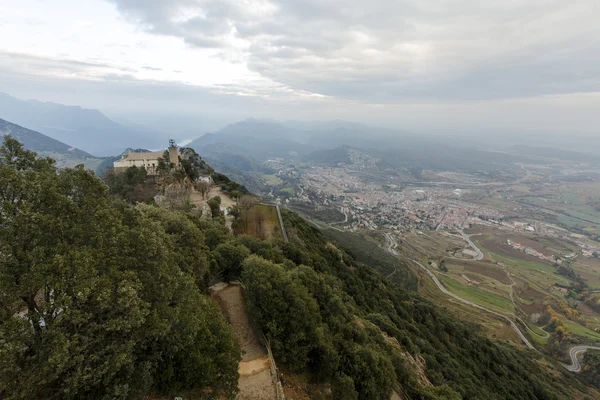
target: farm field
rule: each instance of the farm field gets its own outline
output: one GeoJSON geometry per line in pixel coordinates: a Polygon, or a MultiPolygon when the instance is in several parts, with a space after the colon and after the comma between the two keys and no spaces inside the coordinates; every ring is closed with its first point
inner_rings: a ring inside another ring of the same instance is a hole
{"type": "Polygon", "coordinates": [[[419,294],[431,300],[457,317],[465,322],[479,326],[486,335],[496,340],[507,341],[516,346],[521,346],[522,342],[511,327],[504,320],[489,313],[483,312],[477,312],[473,307],[457,301],[453,301],[446,295],[440,292],[436,285],[423,271],[419,269],[414,272],[420,277],[419,294]]]}
{"type": "Polygon", "coordinates": [[[548,342],[548,337],[545,337],[549,334],[536,325],[521,319],[520,321],[517,321],[520,327],[530,331],[528,336],[538,345],[543,346],[548,342]],[[535,332],[532,335],[531,332],[535,332]]]}
{"type": "Polygon", "coordinates": [[[596,332],[581,325],[573,321],[567,320],[563,323],[567,327],[568,331],[576,335],[581,336],[585,338],[600,342],[600,333],[596,332]]]}
{"type": "Polygon", "coordinates": [[[262,175],[263,182],[268,186],[277,186],[282,184],[283,182],[280,178],[274,175],[262,175]]]}
{"type": "Polygon", "coordinates": [[[549,288],[557,282],[568,285],[572,282],[569,279],[556,273],[556,268],[551,265],[519,251],[507,245],[489,240],[485,241],[481,241],[477,240],[476,243],[487,256],[490,259],[504,264],[514,273],[518,276],[526,277],[528,279],[545,288],[549,288]]]}
{"type": "Polygon", "coordinates": [[[428,232],[415,231],[417,232],[408,232],[403,235],[402,243],[399,243],[399,250],[404,254],[411,255],[411,257],[419,259],[424,256],[428,259],[438,261],[449,256],[459,250],[469,248],[465,242],[460,236],[452,235],[446,232],[426,231],[428,232]]]}
{"type": "Polygon", "coordinates": [[[600,290],[600,259],[580,257],[571,265],[586,281],[591,290],[600,290]]]}
{"type": "Polygon", "coordinates": [[[505,313],[514,313],[514,307],[510,299],[479,288],[474,285],[463,285],[453,279],[446,276],[437,276],[440,280],[450,291],[467,300],[471,301],[484,307],[505,313]]]}
{"type": "MultiPolygon", "coordinates": [[[[566,277],[556,272],[556,267],[503,244],[498,242],[505,239],[505,235],[499,235],[500,239],[492,235],[482,238],[478,237],[477,244],[490,260],[504,264],[513,276],[516,282],[515,288],[515,299],[521,311],[527,315],[544,312],[545,308],[544,304],[549,300],[553,303],[566,301],[564,294],[555,289],[557,284],[567,286],[573,285],[573,281],[566,277]]],[[[600,261],[595,259],[583,258],[581,263],[573,263],[574,268],[588,283],[591,289],[600,286],[600,261]]],[[[512,238],[540,251],[549,251],[550,245],[562,253],[570,247],[558,243],[554,243],[546,238],[533,237],[534,238],[512,238]]],[[[580,337],[583,341],[600,340],[600,334],[577,323],[564,318],[563,322],[569,333],[580,337]]],[[[588,321],[597,321],[598,315],[591,308],[588,313],[583,316],[588,321]]],[[[529,322],[528,327],[539,333],[539,328],[529,322]]],[[[535,338],[535,334],[530,336],[539,344],[545,341],[540,338],[535,338]]]]}
{"type": "Polygon", "coordinates": [[[508,285],[512,283],[508,277],[505,271],[496,265],[485,261],[469,261],[451,260],[448,268],[454,273],[459,273],[474,274],[480,277],[482,281],[496,282],[497,284],[508,285]]]}
{"type": "MultiPolygon", "coordinates": [[[[487,308],[507,314],[520,316],[531,340],[541,347],[547,343],[546,333],[533,322],[546,313],[549,306],[561,312],[575,306],[576,298],[567,298],[567,292],[561,292],[559,287],[571,287],[574,281],[567,277],[557,273],[557,268],[548,261],[540,259],[508,245],[507,240],[518,243],[541,253],[551,259],[555,255],[561,257],[577,250],[574,246],[552,237],[544,237],[532,234],[503,231],[488,227],[478,227],[467,231],[476,245],[485,254],[482,261],[460,260],[452,257],[453,250],[462,244],[456,238],[442,232],[426,232],[419,234],[405,235],[405,240],[402,246],[403,251],[410,250],[411,254],[420,255],[419,259],[426,263],[430,262],[430,268],[437,272],[438,277],[448,290],[461,297],[487,308]],[[440,258],[444,259],[447,272],[441,273],[439,263],[440,258]],[[431,250],[436,248],[436,240],[440,241],[436,251],[431,250]],[[511,293],[514,299],[514,305],[511,299],[511,293]]],[[[584,278],[592,290],[600,286],[600,260],[580,257],[573,265],[574,270],[584,278]]],[[[561,319],[568,333],[580,343],[594,342],[600,339],[600,334],[562,315],[561,319]]],[[[582,303],[576,312],[592,327],[600,326],[600,315],[582,303]]]]}

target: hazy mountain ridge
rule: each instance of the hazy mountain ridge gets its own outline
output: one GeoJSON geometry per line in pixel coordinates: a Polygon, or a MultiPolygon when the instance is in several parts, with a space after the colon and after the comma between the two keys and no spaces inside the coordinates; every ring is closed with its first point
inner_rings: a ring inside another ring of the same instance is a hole
{"type": "Polygon", "coordinates": [[[418,136],[393,135],[393,131],[340,121],[318,121],[314,123],[292,123],[293,127],[272,121],[250,119],[230,125],[214,133],[208,133],[191,142],[189,146],[219,164],[219,168],[225,170],[241,182],[258,191],[258,188],[252,185],[252,175],[260,174],[257,168],[251,168],[236,161],[240,156],[259,164],[269,159],[282,158],[293,162],[297,161],[328,166],[336,166],[340,164],[353,165],[349,152],[349,148],[376,160],[370,167],[385,170],[393,170],[397,169],[409,171],[419,180],[421,170],[447,170],[488,174],[491,168],[499,167],[516,170],[515,162],[527,159],[526,157],[512,154],[502,154],[478,149],[475,144],[441,138],[425,138],[418,136]],[[307,128],[332,128],[328,131],[306,130],[307,128]]]}
{"type": "Polygon", "coordinates": [[[70,167],[82,163],[91,169],[95,169],[102,161],[102,159],[95,157],[88,153],[77,148],[73,147],[40,133],[2,119],[0,119],[0,136],[9,135],[18,140],[22,143],[26,149],[34,151],[40,155],[55,158],[59,167],[70,167]]]}
{"type": "Polygon", "coordinates": [[[150,133],[142,130],[121,125],[113,121],[97,110],[33,100],[20,100],[4,93],[0,93],[0,117],[28,127],[45,135],[83,150],[97,156],[110,156],[121,152],[128,147],[155,147],[160,145],[161,140],[156,138],[156,133],[150,133]]]}
{"type": "Polygon", "coordinates": [[[294,157],[300,154],[307,154],[315,149],[311,146],[296,140],[305,137],[305,132],[292,129],[279,124],[251,119],[229,125],[223,129],[214,133],[208,133],[192,141],[187,145],[204,154],[240,154],[261,161],[265,161],[270,158],[285,157],[294,157]],[[295,140],[287,139],[292,136],[295,140]]]}

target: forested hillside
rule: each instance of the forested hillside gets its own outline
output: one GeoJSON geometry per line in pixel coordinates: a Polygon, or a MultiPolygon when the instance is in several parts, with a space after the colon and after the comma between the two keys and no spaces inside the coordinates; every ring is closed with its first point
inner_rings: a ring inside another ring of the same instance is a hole
{"type": "Polygon", "coordinates": [[[8,399],[124,399],[185,393],[185,398],[233,398],[236,392],[240,351],[227,324],[208,295],[208,284],[222,277],[242,280],[251,316],[270,341],[278,364],[292,371],[306,373],[312,381],[331,384],[333,399],[390,399],[393,390],[408,399],[560,399],[582,397],[583,385],[559,371],[549,372],[536,361],[536,355],[484,338],[475,328],[456,321],[443,310],[386,278],[369,266],[369,251],[358,252],[361,262],[290,211],[283,214],[290,242],[281,239],[263,240],[248,235],[233,236],[218,211],[209,220],[144,204],[129,204],[110,196],[104,182],[82,168],[57,170],[52,160],[39,158],[9,138],[0,149],[0,373],[0,397],[8,399]]]}
{"type": "Polygon", "coordinates": [[[231,330],[206,295],[208,278],[214,273],[214,260],[204,242],[204,236],[213,226],[176,213],[145,205],[133,206],[109,197],[106,185],[92,173],[81,168],[57,170],[51,159],[36,158],[34,153],[24,150],[14,139],[7,139],[0,151],[0,323],[0,397],[7,399],[118,399],[136,398],[147,393],[209,388],[213,393],[232,394],[236,390],[239,349],[233,340],[231,330]]]}

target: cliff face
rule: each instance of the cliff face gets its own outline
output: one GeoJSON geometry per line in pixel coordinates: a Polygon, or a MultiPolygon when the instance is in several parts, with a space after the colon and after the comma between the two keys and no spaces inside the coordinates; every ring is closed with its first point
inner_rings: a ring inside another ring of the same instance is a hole
{"type": "Polygon", "coordinates": [[[180,149],[180,154],[181,160],[186,160],[190,162],[195,168],[197,168],[200,174],[210,174],[214,172],[213,168],[210,167],[195,150],[189,147],[184,147],[180,149]]]}

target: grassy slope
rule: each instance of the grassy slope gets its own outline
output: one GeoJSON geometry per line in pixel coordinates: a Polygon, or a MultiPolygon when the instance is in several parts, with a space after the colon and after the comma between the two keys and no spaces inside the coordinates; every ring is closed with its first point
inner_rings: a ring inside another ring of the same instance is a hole
{"type": "Polygon", "coordinates": [[[587,339],[590,339],[594,341],[600,341],[600,333],[591,330],[573,321],[565,320],[564,323],[567,328],[569,332],[587,339]]]}
{"type": "Polygon", "coordinates": [[[514,313],[514,307],[510,299],[487,291],[476,287],[477,286],[469,286],[463,285],[448,277],[444,276],[437,276],[449,290],[459,296],[465,299],[473,302],[487,308],[506,313],[514,313]]]}

